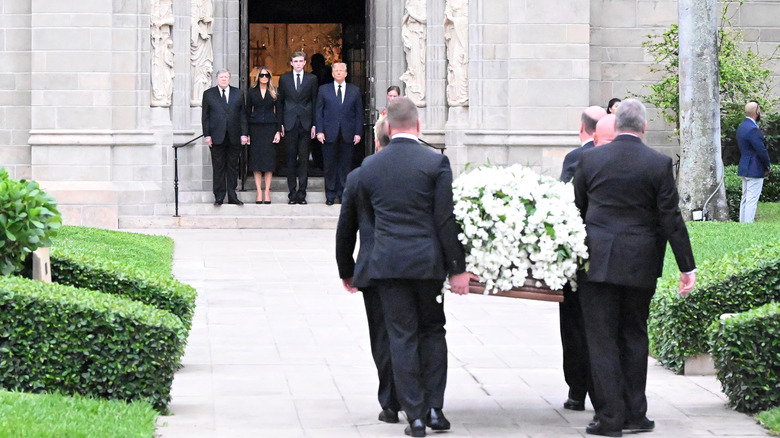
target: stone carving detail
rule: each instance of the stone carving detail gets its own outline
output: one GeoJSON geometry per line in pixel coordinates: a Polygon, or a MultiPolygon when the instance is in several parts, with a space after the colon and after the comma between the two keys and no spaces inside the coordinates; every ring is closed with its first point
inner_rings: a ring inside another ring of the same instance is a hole
{"type": "Polygon", "coordinates": [[[174,21],[172,6],[172,0],[151,0],[150,36],[151,40],[151,107],[170,107],[172,102],[174,71],[173,57],[174,57],[172,35],[171,31],[174,21]]]}
{"type": "Polygon", "coordinates": [[[468,71],[469,55],[468,32],[468,0],[446,0],[445,8],[444,34],[446,43],[447,61],[447,101],[449,106],[467,106],[469,101],[468,86],[468,71]]]}
{"type": "Polygon", "coordinates": [[[191,41],[190,49],[192,73],[192,83],[191,106],[201,106],[203,92],[211,86],[211,75],[213,71],[213,48],[212,44],[213,24],[213,7],[212,0],[192,0],[191,7],[191,41]]]}
{"type": "Polygon", "coordinates": [[[406,85],[406,95],[419,107],[425,106],[426,83],[425,66],[426,62],[427,28],[427,9],[426,0],[406,0],[402,25],[402,37],[406,55],[407,71],[402,74],[400,78],[406,85]]]}

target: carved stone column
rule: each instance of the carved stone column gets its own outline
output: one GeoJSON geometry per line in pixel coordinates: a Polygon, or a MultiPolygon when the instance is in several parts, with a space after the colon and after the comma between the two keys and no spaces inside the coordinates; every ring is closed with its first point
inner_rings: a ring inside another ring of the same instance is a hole
{"type": "Polygon", "coordinates": [[[468,33],[469,21],[468,10],[469,4],[468,0],[446,0],[445,9],[444,32],[447,54],[447,102],[450,107],[467,106],[469,101],[468,90],[468,74],[469,54],[468,33]]]}
{"type": "Polygon", "coordinates": [[[424,107],[426,103],[426,69],[427,25],[427,9],[426,0],[406,0],[402,24],[402,37],[406,54],[407,70],[400,78],[406,85],[406,95],[419,107],[424,107]]]}
{"type": "Polygon", "coordinates": [[[212,0],[192,0],[191,9],[190,57],[192,70],[191,106],[200,106],[203,92],[211,86],[211,75],[213,71],[214,53],[212,43],[214,14],[212,0]]]}
{"type": "Polygon", "coordinates": [[[172,28],[174,20],[172,0],[151,0],[150,27],[151,57],[151,96],[150,103],[152,107],[170,107],[172,102],[174,75],[174,49],[172,35],[172,28]]]}

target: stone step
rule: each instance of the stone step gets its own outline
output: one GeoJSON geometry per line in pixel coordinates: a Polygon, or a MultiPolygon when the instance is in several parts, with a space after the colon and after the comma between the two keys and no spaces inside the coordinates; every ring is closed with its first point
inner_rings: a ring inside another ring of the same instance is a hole
{"type": "Polygon", "coordinates": [[[180,217],[164,216],[121,216],[118,223],[120,229],[145,229],[162,228],[169,229],[173,228],[194,229],[336,229],[338,216],[263,216],[241,215],[225,216],[184,216],[180,217]]]}
{"type": "MultiPolygon", "coordinates": [[[[179,201],[180,207],[186,204],[212,204],[214,201],[214,194],[210,191],[185,191],[179,193],[179,201]]],[[[272,205],[277,204],[287,204],[288,200],[288,192],[286,189],[282,190],[273,190],[273,185],[270,193],[272,205]]],[[[307,189],[307,194],[306,198],[308,203],[313,204],[325,204],[325,195],[323,191],[312,191],[307,189]]],[[[248,203],[254,203],[257,198],[257,192],[253,189],[244,191],[237,191],[238,198],[243,202],[248,203]]],[[[227,203],[227,197],[222,201],[227,203]]]]}
{"type": "MultiPolygon", "coordinates": [[[[272,204],[256,204],[252,201],[240,206],[225,203],[220,206],[215,206],[211,203],[199,203],[179,204],[179,216],[239,216],[294,217],[305,216],[338,217],[340,209],[339,205],[328,206],[323,203],[310,203],[306,205],[287,205],[285,195],[284,202],[272,202],[272,204]]],[[[175,212],[175,204],[156,204],[154,210],[154,216],[173,216],[175,212]]]]}

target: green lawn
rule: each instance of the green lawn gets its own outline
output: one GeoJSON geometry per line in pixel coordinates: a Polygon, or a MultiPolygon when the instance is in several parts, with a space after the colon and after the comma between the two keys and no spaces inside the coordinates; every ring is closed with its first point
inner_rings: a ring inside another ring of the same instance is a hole
{"type": "Polygon", "coordinates": [[[171,276],[173,253],[173,240],[168,237],[122,232],[93,228],[70,226],[63,226],[53,240],[52,252],[56,254],[58,250],[79,254],[86,254],[128,265],[165,276],[171,276]]]}
{"type": "Polygon", "coordinates": [[[34,394],[0,391],[0,433],[3,437],[26,438],[90,438],[95,437],[150,438],[154,437],[157,412],[146,402],[126,403],[122,401],[112,401],[93,399],[78,396],[70,397],[57,394],[34,394]]]}
{"type": "Polygon", "coordinates": [[[756,419],[762,424],[772,431],[772,433],[776,435],[780,435],[780,407],[777,407],[760,413],[756,415],[756,419]]]}

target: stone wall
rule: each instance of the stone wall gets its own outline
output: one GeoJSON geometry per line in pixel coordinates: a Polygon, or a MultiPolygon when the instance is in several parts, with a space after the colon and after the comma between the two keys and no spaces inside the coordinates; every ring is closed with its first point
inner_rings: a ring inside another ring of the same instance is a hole
{"type": "Polygon", "coordinates": [[[31,6],[29,1],[7,0],[0,0],[0,72],[0,168],[6,168],[12,178],[31,178],[31,162],[30,149],[27,142],[29,136],[30,120],[31,81],[29,67],[31,60],[30,48],[31,44],[30,26],[31,20],[31,6]]]}

